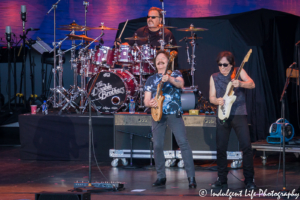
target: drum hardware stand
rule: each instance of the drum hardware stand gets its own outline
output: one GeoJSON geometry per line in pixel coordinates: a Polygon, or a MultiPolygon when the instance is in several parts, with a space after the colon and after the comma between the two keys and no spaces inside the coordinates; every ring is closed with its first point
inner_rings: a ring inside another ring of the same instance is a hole
{"type": "MultiPolygon", "coordinates": [[[[140,62],[140,68],[139,81],[138,90],[138,94],[140,97],[140,101],[141,101],[139,106],[137,107],[142,109],[146,107],[143,104],[143,100],[144,96],[143,91],[143,82],[142,84],[143,75],[142,62],[140,62]]],[[[143,57],[145,58],[146,57],[143,53],[138,46],[136,42],[135,42],[134,46],[142,56],[143,57]]],[[[151,62],[147,59],[144,60],[151,66],[149,67],[152,67],[155,71],[155,68],[151,62]]]]}
{"type": "MultiPolygon", "coordinates": [[[[190,43],[191,43],[192,48],[191,63],[191,68],[192,84],[191,89],[197,89],[198,86],[195,86],[194,83],[195,73],[194,75],[195,69],[195,61],[196,63],[195,59],[196,55],[195,57],[195,49],[196,43],[194,38],[195,36],[195,34],[192,30],[191,35],[193,38],[190,43]]],[[[191,24],[191,27],[193,27],[193,24],[191,24]]]]}
{"type": "MultiPolygon", "coordinates": [[[[72,89],[71,90],[69,93],[70,100],[61,93],[59,94],[63,95],[64,98],[66,103],[59,112],[59,116],[66,108],[67,110],[71,107],[73,107],[75,110],[77,114],[81,112],[75,107],[78,106],[75,101],[76,98],[80,95],[78,91],[77,93],[77,88],[74,87],[76,86],[71,86],[72,89]]],[[[71,51],[71,55],[73,50],[73,54],[74,53],[74,49],[76,49],[76,47],[81,45],[84,43],[80,43],[80,44],[76,46],[77,45],[72,45],[72,48],[69,49],[63,52],[61,52],[61,54],[65,54],[67,52],[71,50],[71,51]]],[[[60,61],[60,63],[62,63],[61,59],[59,59],[60,61]]],[[[71,56],[71,60],[72,59],[72,55],[71,56]]],[[[74,32],[73,30],[72,32],[74,32]]],[[[76,71],[75,69],[74,71],[76,71]]],[[[76,73],[77,75],[77,72],[76,73]]],[[[77,77],[76,78],[77,80],[77,77]]]]}
{"type": "MultiPolygon", "coordinates": [[[[192,47],[192,51],[191,58],[190,60],[189,51],[189,47],[187,41],[187,37],[185,37],[178,42],[185,40],[186,44],[187,56],[188,57],[187,61],[191,66],[192,85],[190,87],[193,91],[197,91],[198,88],[199,87],[194,85],[195,73],[194,73],[196,69],[195,68],[196,61],[195,60],[195,49],[196,45],[197,45],[195,41],[196,35],[192,30],[191,33],[192,39],[190,43],[192,47]]],[[[191,23],[190,28],[194,28],[194,25],[192,24],[191,23]]]]}
{"type": "MultiPolygon", "coordinates": [[[[89,6],[89,2],[85,1],[83,1],[83,4],[85,8],[85,28],[87,25],[87,19],[86,21],[87,17],[86,14],[87,16],[87,10],[88,12],[87,7],[89,6]]],[[[85,29],[85,34],[87,37],[87,32],[85,29]]]]}
{"type": "MultiPolygon", "coordinates": [[[[56,44],[56,11],[58,3],[62,0],[58,0],[55,4],[53,4],[51,9],[47,12],[47,16],[52,10],[53,8],[54,12],[54,40],[53,44],[54,44],[53,46],[57,45],[56,44]]],[[[54,50],[54,60],[53,71],[52,69],[53,74],[54,90],[56,87],[56,69],[57,71],[56,66],[56,47],[54,50]]],[[[53,101],[52,102],[53,108],[57,108],[58,106],[56,100],[56,92],[54,91],[53,101]]]]}
{"type": "MultiPolygon", "coordinates": [[[[64,52],[61,51],[61,43],[69,37],[67,37],[61,41],[56,45],[53,46],[55,46],[53,50],[56,51],[56,47],[58,46],[59,47],[58,52],[59,62],[59,66],[55,69],[52,70],[54,74],[54,77],[56,78],[57,77],[55,75],[57,70],[59,73],[59,86],[54,88],[50,89],[53,93],[53,98],[50,98],[46,101],[50,101],[52,104],[54,109],[55,108],[62,107],[62,106],[64,103],[69,101],[66,96],[65,94],[67,94],[67,90],[63,87],[62,83],[63,69],[63,60],[62,55],[63,57],[64,52]],[[58,99],[58,104],[56,101],[56,93],[58,93],[59,94],[58,99]],[[55,106],[57,107],[54,107],[55,106]]],[[[56,79],[55,79],[53,81],[54,82],[54,86],[56,86],[56,79]]],[[[53,61],[56,62],[56,59],[53,61]]]]}
{"type": "Polygon", "coordinates": [[[163,17],[163,21],[161,29],[159,33],[162,37],[161,41],[160,39],[159,41],[161,45],[161,50],[164,50],[165,41],[164,38],[165,40],[164,35],[164,31],[165,21],[165,17],[166,11],[164,9],[164,1],[162,0],[159,1],[162,3],[162,10],[161,12],[163,17]]]}
{"type": "MultiPolygon", "coordinates": [[[[81,60],[81,72],[80,70],[81,78],[81,89],[78,87],[81,94],[81,100],[80,107],[82,114],[87,106],[85,102],[84,104],[84,99],[86,96],[85,87],[86,89],[86,71],[88,70],[87,60],[86,52],[88,47],[97,40],[104,35],[103,29],[100,35],[84,48],[80,49],[79,53],[81,60]],[[87,70],[83,70],[86,69],[87,69],[87,70]]],[[[99,112],[97,108],[93,104],[94,109],[98,111],[99,112]]]]}

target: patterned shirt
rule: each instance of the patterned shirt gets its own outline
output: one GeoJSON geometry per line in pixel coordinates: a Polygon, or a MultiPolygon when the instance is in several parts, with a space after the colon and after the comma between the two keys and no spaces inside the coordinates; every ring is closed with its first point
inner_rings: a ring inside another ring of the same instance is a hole
{"type": "MultiPolygon", "coordinates": [[[[165,82],[162,89],[163,95],[165,98],[163,104],[163,113],[166,114],[175,114],[178,109],[183,113],[181,105],[181,89],[176,87],[169,82],[165,82]]],[[[161,80],[162,78],[162,74],[158,74],[156,73],[148,78],[146,82],[144,87],[144,91],[147,91],[152,93],[152,98],[154,98],[156,94],[157,90],[157,86],[161,80]]],[[[182,77],[182,75],[180,71],[176,70],[172,72],[171,77],[182,77]]]]}

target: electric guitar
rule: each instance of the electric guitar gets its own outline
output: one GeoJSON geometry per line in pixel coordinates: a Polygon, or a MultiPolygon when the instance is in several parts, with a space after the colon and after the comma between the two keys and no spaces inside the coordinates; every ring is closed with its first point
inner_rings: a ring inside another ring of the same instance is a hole
{"type": "MultiPolygon", "coordinates": [[[[160,121],[162,116],[163,110],[163,102],[165,98],[163,95],[162,89],[163,87],[164,82],[160,81],[160,82],[157,87],[157,91],[156,94],[155,99],[157,103],[157,107],[155,107],[151,108],[151,114],[154,121],[160,121]]],[[[168,72],[167,71],[169,65],[174,59],[177,55],[178,53],[176,51],[172,51],[171,50],[170,55],[166,69],[164,75],[168,72]]]]}
{"type": "MultiPolygon", "coordinates": [[[[227,120],[229,117],[232,105],[235,101],[236,100],[236,96],[234,94],[234,90],[233,92],[234,86],[232,85],[232,81],[230,81],[227,86],[225,94],[223,97],[224,101],[224,103],[221,107],[221,105],[218,106],[218,118],[221,120],[227,120]]],[[[234,80],[238,80],[240,74],[243,68],[245,63],[249,61],[248,60],[252,52],[252,49],[250,49],[244,59],[238,71],[235,76],[234,80]]]]}

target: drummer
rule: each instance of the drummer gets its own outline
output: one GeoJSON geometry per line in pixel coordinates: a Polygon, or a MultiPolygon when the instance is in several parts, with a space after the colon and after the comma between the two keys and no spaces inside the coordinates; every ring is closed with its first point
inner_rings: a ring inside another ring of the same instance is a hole
{"type": "MultiPolygon", "coordinates": [[[[149,35],[149,39],[145,41],[145,40],[136,41],[139,46],[142,45],[150,43],[151,46],[156,48],[159,49],[161,45],[159,41],[161,38],[160,34],[159,36],[160,29],[159,25],[162,24],[163,15],[162,13],[162,9],[155,7],[151,7],[148,12],[147,21],[147,25],[138,29],[135,33],[136,33],[138,37],[148,37],[149,35]]],[[[171,45],[177,46],[176,41],[171,31],[165,28],[164,31],[164,36],[165,44],[167,44],[170,42],[171,45]]],[[[124,45],[128,44],[131,46],[136,42],[132,40],[127,43],[121,43],[124,45]]],[[[172,49],[175,50],[177,49],[172,49]]]]}

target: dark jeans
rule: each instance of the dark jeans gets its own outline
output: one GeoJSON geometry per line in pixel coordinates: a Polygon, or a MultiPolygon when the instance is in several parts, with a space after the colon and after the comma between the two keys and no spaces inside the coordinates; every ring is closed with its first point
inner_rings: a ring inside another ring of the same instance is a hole
{"type": "Polygon", "coordinates": [[[243,153],[243,172],[245,179],[245,185],[249,182],[253,182],[254,175],[253,162],[253,154],[251,145],[250,136],[247,120],[247,115],[231,115],[227,121],[222,125],[217,122],[217,132],[216,136],[217,148],[217,156],[218,174],[219,180],[223,183],[227,183],[227,176],[228,172],[227,165],[227,155],[226,153],[228,145],[229,136],[232,128],[233,128],[237,136],[240,145],[240,149],[243,153]]]}
{"type": "Polygon", "coordinates": [[[152,118],[152,129],[154,149],[154,153],[155,165],[157,173],[157,178],[166,178],[165,170],[165,166],[164,147],[164,142],[165,134],[167,126],[171,129],[180,148],[185,166],[187,177],[195,177],[194,160],[193,162],[192,152],[187,139],[185,126],[182,118],[176,118],[175,114],[167,115],[163,114],[162,118],[159,122],[155,122],[152,118]]]}

